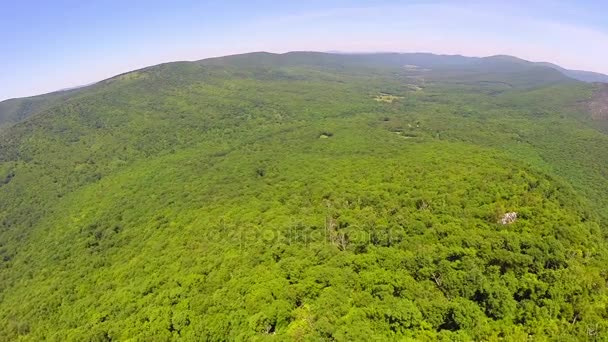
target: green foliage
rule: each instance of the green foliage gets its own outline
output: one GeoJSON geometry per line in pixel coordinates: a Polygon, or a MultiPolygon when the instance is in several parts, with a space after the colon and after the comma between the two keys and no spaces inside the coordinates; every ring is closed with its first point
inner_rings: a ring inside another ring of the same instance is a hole
{"type": "Polygon", "coordinates": [[[342,340],[604,340],[608,334],[607,249],[605,238],[608,202],[606,136],[589,121],[579,101],[590,96],[591,86],[567,82],[549,85],[517,72],[472,77],[470,73],[420,78],[420,71],[300,62],[307,54],[297,55],[290,65],[253,67],[225,60],[221,63],[171,63],[107,80],[1,133],[0,141],[0,340],[196,340],[342,340]],[[513,210],[519,217],[512,225],[499,224],[500,217],[513,210]],[[375,101],[376,94],[391,94],[397,101],[375,101]]]}

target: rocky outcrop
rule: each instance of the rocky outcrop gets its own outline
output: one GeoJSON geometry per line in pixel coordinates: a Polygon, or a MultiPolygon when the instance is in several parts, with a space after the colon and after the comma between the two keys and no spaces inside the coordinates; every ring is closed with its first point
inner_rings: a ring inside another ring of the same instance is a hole
{"type": "Polygon", "coordinates": [[[505,225],[514,223],[517,219],[517,213],[515,212],[510,212],[505,214],[504,214],[500,222],[501,224],[505,225]]]}

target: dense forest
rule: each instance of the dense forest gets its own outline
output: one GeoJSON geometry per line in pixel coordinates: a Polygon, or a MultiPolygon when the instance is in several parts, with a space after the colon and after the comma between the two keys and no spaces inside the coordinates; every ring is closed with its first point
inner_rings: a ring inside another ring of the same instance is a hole
{"type": "Polygon", "coordinates": [[[0,130],[0,340],[51,341],[224,341],[353,341],[402,340],[441,341],[608,340],[608,140],[603,119],[592,112],[604,87],[572,80],[555,69],[504,57],[475,60],[450,60],[424,55],[338,55],[311,53],[268,54],[256,53],[201,61],[164,64],[120,75],[92,86],[30,102],[22,100],[10,102],[10,125],[0,130]]]}

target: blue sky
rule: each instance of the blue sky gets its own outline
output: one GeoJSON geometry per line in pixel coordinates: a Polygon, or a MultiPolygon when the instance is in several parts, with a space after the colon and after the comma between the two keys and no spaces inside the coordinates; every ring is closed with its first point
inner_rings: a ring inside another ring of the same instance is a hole
{"type": "Polygon", "coordinates": [[[565,67],[608,73],[608,2],[604,0],[545,0],[481,1],[465,0],[363,1],[351,0],[263,1],[123,0],[84,1],[80,0],[22,1],[0,0],[0,99],[33,95],[90,83],[127,71],[168,61],[193,60],[222,55],[255,51],[283,52],[297,50],[368,52],[372,51],[427,52],[481,56],[508,54],[531,60],[555,62],[565,67]]]}

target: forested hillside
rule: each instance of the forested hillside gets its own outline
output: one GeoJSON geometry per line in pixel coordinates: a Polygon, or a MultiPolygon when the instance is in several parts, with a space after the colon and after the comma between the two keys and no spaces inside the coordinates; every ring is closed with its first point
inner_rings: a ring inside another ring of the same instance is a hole
{"type": "Polygon", "coordinates": [[[0,340],[69,341],[261,340],[265,341],[470,340],[608,340],[608,243],[608,140],[602,118],[592,113],[602,87],[572,80],[553,68],[496,57],[479,62],[422,64],[388,55],[274,54],[257,53],[209,60],[163,64],[117,76],[50,103],[27,119],[0,131],[0,340]],[[508,213],[517,213],[515,221],[502,222],[508,213]]]}
{"type": "Polygon", "coordinates": [[[0,129],[25,120],[28,118],[46,110],[79,93],[83,89],[79,88],[75,88],[70,90],[65,90],[47,94],[25,98],[10,99],[5,101],[0,102],[0,129]]]}

